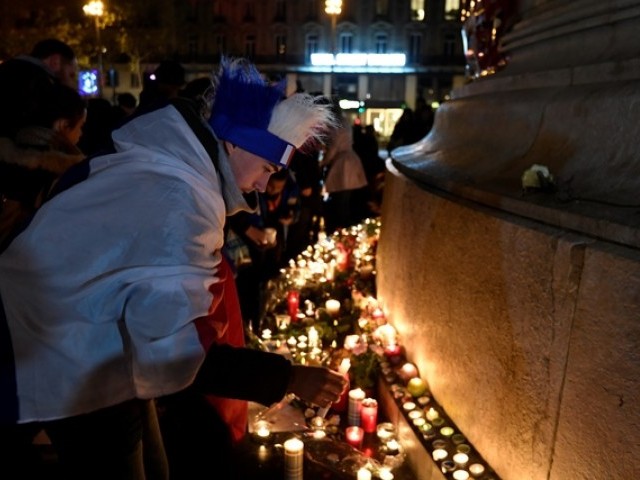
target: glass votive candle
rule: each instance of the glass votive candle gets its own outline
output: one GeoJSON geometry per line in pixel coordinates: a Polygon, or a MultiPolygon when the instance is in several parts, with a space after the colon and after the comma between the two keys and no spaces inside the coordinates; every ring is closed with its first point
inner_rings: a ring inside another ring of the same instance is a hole
{"type": "Polygon", "coordinates": [[[443,473],[447,473],[452,471],[456,469],[455,464],[452,460],[444,460],[441,464],[441,470],[443,473]]]}
{"type": "Polygon", "coordinates": [[[425,419],[423,417],[420,417],[412,419],[412,422],[414,426],[420,429],[427,423],[425,419]]]}
{"type": "Polygon", "coordinates": [[[285,441],[283,445],[284,449],[285,477],[286,480],[302,480],[303,476],[304,443],[299,439],[294,437],[285,441]]]}
{"type": "Polygon", "coordinates": [[[417,404],[421,407],[424,407],[429,404],[431,399],[429,396],[423,395],[416,399],[417,404]]]}
{"type": "Polygon", "coordinates": [[[469,461],[469,457],[466,453],[462,453],[458,452],[459,453],[454,454],[452,458],[455,463],[458,467],[465,467],[469,461]]]}
{"type": "Polygon", "coordinates": [[[444,437],[451,437],[453,434],[455,430],[451,427],[447,426],[440,428],[440,434],[444,437]]]}
{"type": "Polygon", "coordinates": [[[364,431],[362,427],[356,426],[348,426],[345,431],[345,436],[347,443],[357,449],[361,448],[364,436],[364,431]]]}
{"type": "Polygon", "coordinates": [[[378,404],[376,400],[371,398],[365,398],[362,402],[360,411],[361,419],[361,425],[366,433],[372,433],[376,431],[377,418],[378,414],[378,404]]]}
{"type": "Polygon", "coordinates": [[[480,477],[485,471],[485,466],[479,463],[474,463],[469,466],[468,469],[470,473],[473,477],[480,477]]]}
{"type": "Polygon", "coordinates": [[[426,415],[425,413],[427,419],[432,421],[433,420],[440,417],[439,413],[435,408],[431,407],[426,411],[426,415]]]}
{"type": "Polygon", "coordinates": [[[378,471],[378,476],[380,480],[393,480],[394,476],[390,468],[382,466],[378,471]]]}
{"type": "Polygon", "coordinates": [[[400,444],[394,439],[392,439],[385,444],[384,449],[385,453],[388,455],[396,455],[400,453],[400,444]]]}
{"type": "Polygon", "coordinates": [[[363,467],[358,470],[357,475],[357,480],[371,480],[372,476],[372,475],[371,471],[364,467],[363,467]]]}
{"type": "Polygon", "coordinates": [[[256,420],[253,425],[253,438],[261,442],[267,442],[271,435],[270,426],[269,422],[266,420],[256,420]]]}
{"type": "Polygon", "coordinates": [[[463,435],[459,433],[452,435],[451,439],[454,444],[457,445],[458,445],[465,442],[466,439],[465,439],[464,435],[463,435]]]}
{"type": "Polygon", "coordinates": [[[445,421],[443,418],[439,417],[431,420],[432,425],[435,427],[441,427],[443,424],[444,426],[445,421]]]}
{"type": "Polygon", "coordinates": [[[441,449],[446,448],[447,444],[447,441],[442,439],[437,439],[432,442],[432,448],[435,449],[441,449]]]}
{"type": "Polygon", "coordinates": [[[447,458],[448,454],[447,450],[439,448],[434,450],[433,449],[432,456],[434,460],[434,461],[438,461],[443,460],[447,458]]]}
{"type": "Polygon", "coordinates": [[[454,480],[468,480],[469,478],[469,474],[470,473],[465,470],[458,470],[454,471],[452,476],[454,480]]]}
{"type": "Polygon", "coordinates": [[[460,453],[470,454],[471,448],[468,444],[464,444],[464,443],[456,446],[456,451],[460,453]]]}
{"type": "Polygon", "coordinates": [[[395,426],[390,422],[383,422],[378,425],[376,429],[377,436],[382,442],[386,442],[394,438],[395,438],[396,432],[395,426]]]}
{"type": "Polygon", "coordinates": [[[411,420],[413,420],[419,418],[423,418],[424,414],[422,410],[417,409],[415,410],[409,411],[408,416],[411,420]]]}
{"type": "Polygon", "coordinates": [[[405,412],[409,412],[415,409],[416,408],[416,404],[413,402],[404,402],[403,405],[403,409],[405,412]]]}

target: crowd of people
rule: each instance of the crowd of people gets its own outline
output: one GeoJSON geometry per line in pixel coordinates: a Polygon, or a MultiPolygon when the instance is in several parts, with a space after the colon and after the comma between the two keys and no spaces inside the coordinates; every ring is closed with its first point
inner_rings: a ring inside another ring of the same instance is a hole
{"type": "Polygon", "coordinates": [[[9,473],[13,466],[23,473],[37,467],[32,446],[35,435],[44,431],[56,450],[65,478],[196,479],[216,454],[226,478],[233,479],[231,452],[246,430],[247,399],[270,405],[290,391],[309,403],[324,406],[337,398],[345,387],[342,376],[326,368],[294,365],[278,355],[243,348],[246,329],[260,329],[265,284],[285,265],[316,240],[322,227],[330,232],[379,214],[384,184],[384,164],[372,126],[351,125],[332,99],[301,91],[285,97],[283,83],[267,81],[248,60],[222,58],[217,72],[186,82],[184,67],[171,59],[160,63],[139,97],[121,93],[114,104],[102,98],[81,98],[76,86],[77,60],[71,47],[56,39],[45,39],[30,52],[0,63],[0,385],[0,456],[9,473]]]}

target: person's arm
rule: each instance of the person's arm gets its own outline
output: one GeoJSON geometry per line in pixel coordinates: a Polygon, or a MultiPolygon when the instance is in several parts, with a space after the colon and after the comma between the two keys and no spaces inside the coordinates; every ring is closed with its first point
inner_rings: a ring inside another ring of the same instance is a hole
{"type": "Polygon", "coordinates": [[[278,354],[245,348],[237,348],[226,345],[212,345],[194,382],[194,386],[204,392],[227,397],[255,401],[265,405],[269,405],[280,400],[288,393],[292,393],[307,402],[321,406],[325,406],[338,399],[346,384],[343,376],[326,368],[297,365],[292,365],[290,361],[278,354]]]}

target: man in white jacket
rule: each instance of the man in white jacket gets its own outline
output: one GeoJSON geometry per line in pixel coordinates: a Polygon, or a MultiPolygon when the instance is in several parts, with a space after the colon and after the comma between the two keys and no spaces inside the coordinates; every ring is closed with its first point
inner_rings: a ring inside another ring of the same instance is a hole
{"type": "Polygon", "coordinates": [[[140,479],[153,477],[144,471],[143,428],[151,399],[196,385],[204,392],[270,404],[291,391],[309,402],[324,406],[337,399],[345,385],[340,375],[327,369],[292,365],[281,356],[219,344],[230,325],[215,309],[224,298],[228,273],[221,255],[225,217],[247,207],[242,194],[254,190],[264,190],[270,174],[286,166],[293,152],[311,139],[317,138],[332,121],[329,111],[301,93],[283,100],[281,87],[266,84],[252,65],[240,60],[224,60],[216,77],[211,119],[208,126],[189,102],[176,100],[163,108],[138,116],[113,133],[114,150],[71,169],[60,181],[55,192],[0,257],[0,294],[3,308],[0,314],[0,425],[41,423],[56,446],[68,478],[140,479]]]}

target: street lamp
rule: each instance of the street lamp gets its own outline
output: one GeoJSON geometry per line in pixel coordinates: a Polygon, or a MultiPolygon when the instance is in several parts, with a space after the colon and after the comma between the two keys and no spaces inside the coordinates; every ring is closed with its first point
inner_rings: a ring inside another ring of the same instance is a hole
{"type": "Polygon", "coordinates": [[[336,51],[336,27],[337,17],[341,12],[342,4],[342,0],[325,0],[325,11],[331,18],[331,52],[335,57],[336,51]]]}
{"type": "Polygon", "coordinates": [[[342,0],[325,0],[325,13],[331,17],[331,52],[333,59],[331,66],[331,95],[333,92],[333,73],[334,65],[336,61],[336,30],[337,16],[341,13],[342,5],[342,0]]]}
{"type": "Polygon", "coordinates": [[[102,94],[103,74],[102,48],[100,36],[100,30],[99,19],[104,15],[104,3],[100,0],[92,0],[83,6],[83,11],[86,15],[94,18],[96,37],[98,52],[98,64],[99,86],[99,93],[102,94]]]}

